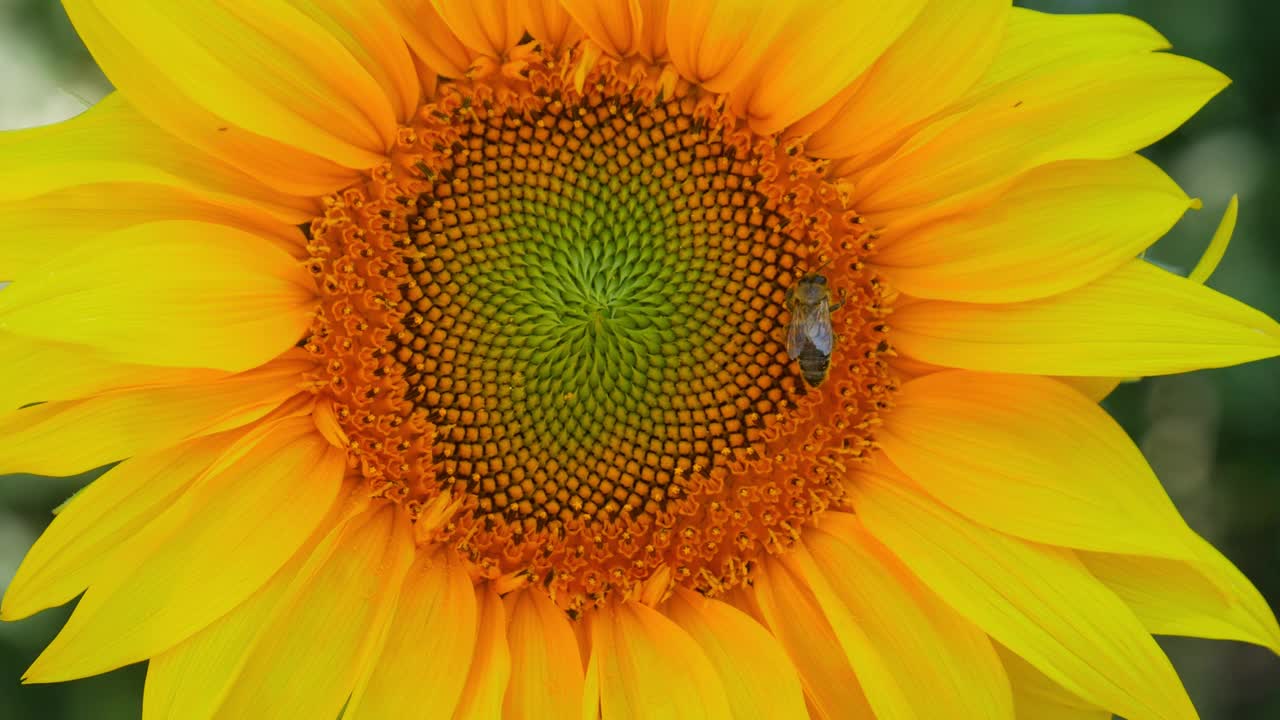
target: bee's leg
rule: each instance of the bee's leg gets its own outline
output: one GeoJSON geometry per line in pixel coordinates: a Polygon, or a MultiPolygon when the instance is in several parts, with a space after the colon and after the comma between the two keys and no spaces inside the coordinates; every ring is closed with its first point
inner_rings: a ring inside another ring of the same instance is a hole
{"type": "Polygon", "coordinates": [[[794,286],[790,286],[792,287],[788,287],[785,295],[784,302],[785,306],[790,307],[794,291],[794,286]]]}
{"type": "Polygon", "coordinates": [[[829,309],[832,313],[840,309],[845,303],[847,294],[844,288],[839,289],[839,302],[829,309]]]}

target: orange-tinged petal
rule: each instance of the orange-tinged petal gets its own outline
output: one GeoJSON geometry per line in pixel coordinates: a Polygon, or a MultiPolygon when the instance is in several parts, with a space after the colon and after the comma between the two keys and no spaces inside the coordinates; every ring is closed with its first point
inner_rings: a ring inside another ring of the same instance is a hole
{"type": "Polygon", "coordinates": [[[1026,302],[1005,304],[967,304],[944,301],[920,302],[897,308],[892,317],[892,335],[896,350],[927,362],[961,368],[999,372],[1079,376],[1128,377],[1163,374],[1236,364],[1280,355],[1280,325],[1262,313],[1227,296],[1137,259],[1091,283],[1061,295],[1026,302]]]}
{"type": "Polygon", "coordinates": [[[917,378],[903,385],[879,439],[886,456],[924,491],[965,517],[1002,532],[1042,543],[1091,550],[1191,559],[1196,555],[1195,539],[1129,435],[1099,406],[1062,383],[1043,377],[948,371],[917,378]]]}
{"type": "Polygon", "coordinates": [[[1266,602],[1248,580],[1224,557],[1205,542],[1200,561],[1194,565],[1174,560],[1126,555],[1079,552],[1086,567],[1132,608],[1149,632],[1156,634],[1236,640],[1258,644],[1280,654],[1280,627],[1266,602]]]}
{"type": "Polygon", "coordinates": [[[505,720],[540,720],[544,718],[570,718],[579,712],[582,703],[584,680],[584,668],[576,637],[567,617],[539,587],[518,592],[511,605],[508,639],[513,670],[505,695],[502,716],[505,720]]]}
{"type": "Polygon", "coordinates": [[[714,719],[728,720],[732,717],[724,689],[713,665],[695,641],[679,626],[656,610],[640,603],[629,602],[595,610],[591,621],[592,662],[598,664],[601,717],[610,720],[691,720],[714,719]]]}
{"type": "Polygon", "coordinates": [[[501,716],[504,695],[512,669],[511,655],[507,639],[507,623],[505,610],[501,598],[491,585],[486,584],[475,587],[477,614],[475,650],[470,662],[469,671],[458,705],[452,716],[454,720],[487,720],[501,716]]]}
{"type": "Polygon", "coordinates": [[[775,636],[797,668],[806,697],[815,717],[824,720],[874,720],[876,716],[870,705],[857,676],[843,653],[838,651],[840,642],[813,594],[784,567],[777,562],[764,562],[757,568],[752,589],[741,593],[753,613],[775,636]]]}
{"type": "Polygon", "coordinates": [[[127,541],[185,492],[194,479],[214,462],[240,434],[233,431],[188,441],[150,454],[132,458],[113,468],[75,495],[57,515],[26,555],[5,593],[0,609],[0,618],[7,621],[23,618],[41,610],[67,603],[97,579],[108,553],[104,550],[117,547],[127,541]]]}
{"type": "Polygon", "coordinates": [[[1120,715],[1165,720],[1196,718],[1195,711],[1168,659],[1126,605],[1088,572],[1068,550],[1034,544],[980,527],[899,482],[870,473],[861,474],[852,489],[854,504],[864,526],[893,552],[921,580],[963,616],[1075,694],[1120,715]]]}
{"type": "Polygon", "coordinates": [[[379,86],[394,108],[396,118],[402,122],[411,118],[418,109],[421,91],[421,85],[407,45],[399,36],[399,27],[387,8],[379,3],[362,0],[289,0],[291,4],[340,42],[343,46],[379,86]]]}
{"type": "Polygon", "coordinates": [[[679,3],[679,12],[667,14],[666,34],[670,59],[681,75],[713,92],[726,92],[736,86],[759,62],[770,44],[782,29],[789,7],[782,3],[762,3],[757,0],[685,0],[679,3]]]}
{"type": "Polygon", "coordinates": [[[87,239],[57,256],[0,293],[0,331],[93,347],[111,360],[128,363],[205,367],[236,371],[260,365],[295,345],[310,324],[315,305],[315,285],[300,263],[276,246],[240,229],[189,221],[171,221],[138,225],[87,239]]]}
{"type": "Polygon", "coordinates": [[[137,183],[94,183],[65,188],[42,195],[0,205],[0,227],[4,227],[7,239],[0,247],[0,280],[19,281],[39,267],[96,235],[151,222],[166,220],[189,220],[241,229],[271,242],[298,259],[306,258],[305,238],[297,226],[280,221],[257,209],[228,207],[172,186],[137,183]]]}
{"type": "Polygon", "coordinates": [[[1112,393],[1122,381],[1114,378],[1104,377],[1093,377],[1062,376],[1054,378],[1063,382],[1094,402],[1100,402],[1112,393]]]}
{"type": "Polygon", "coordinates": [[[561,4],[590,39],[610,54],[621,57],[637,52],[643,39],[644,7],[642,0],[561,0],[561,4]]]}
{"type": "Polygon", "coordinates": [[[0,133],[0,202],[13,203],[60,191],[84,193],[82,186],[118,184],[131,186],[154,185],[206,199],[210,203],[231,208],[257,209],[290,224],[302,223],[321,213],[316,199],[300,197],[270,188],[252,176],[166,133],[140,113],[115,91],[79,116],[59,124],[25,130],[0,133]]]}
{"type": "Polygon", "coordinates": [[[208,383],[227,376],[226,372],[197,368],[177,368],[126,364],[107,361],[86,347],[53,342],[7,333],[0,333],[0,374],[6,377],[23,378],[22,382],[0,384],[0,414],[32,403],[69,400],[117,389],[208,383]]]}
{"type": "Polygon", "coordinates": [[[69,16],[108,76],[122,93],[153,119],[169,114],[164,105],[193,104],[243,130],[297,148],[303,148],[345,167],[364,169],[380,163],[395,137],[396,114],[386,93],[344,46],[321,25],[285,0],[266,0],[227,8],[212,0],[191,0],[179,6],[162,3],[120,3],[98,0],[69,0],[66,4],[69,16]],[[155,80],[172,85],[180,94],[166,98],[142,86],[155,80]],[[137,53],[132,63],[113,61],[118,43],[128,44],[120,51],[137,53]]]}
{"type": "Polygon", "coordinates": [[[396,506],[388,504],[347,521],[330,552],[314,554],[295,579],[250,650],[247,659],[214,717],[231,719],[248,717],[299,720],[337,717],[357,681],[375,658],[398,599],[396,593],[414,556],[412,533],[407,516],[396,506]],[[317,638],[323,638],[323,652],[317,652],[317,638]]]}
{"type": "MultiPolygon", "coordinates": [[[[810,585],[834,625],[860,625],[871,640],[874,656],[868,660],[882,665],[903,692],[908,703],[906,717],[931,717],[937,707],[946,707],[958,717],[1013,718],[1013,706],[1007,678],[986,634],[959,616],[921,584],[856,522],[852,514],[834,512],[824,515],[818,528],[804,538],[806,550],[781,558],[813,580],[810,585]]],[[[863,686],[874,706],[877,699],[864,679],[863,686]]],[[[851,658],[851,663],[862,678],[863,664],[851,658]]]]}
{"type": "Polygon", "coordinates": [[[831,119],[815,130],[805,144],[806,152],[825,157],[840,157],[873,152],[908,128],[943,109],[969,89],[988,68],[1004,36],[1006,19],[1009,14],[1009,0],[971,0],[959,3],[948,0],[930,0],[912,23],[869,69],[855,93],[841,100],[831,119]],[[945,71],[921,72],[921,68],[945,69],[945,71]]]}
{"type": "Polygon", "coordinates": [[[72,475],[125,458],[157,451],[190,438],[238,427],[260,419],[297,392],[301,373],[313,366],[307,361],[284,360],[231,377],[206,383],[119,390],[83,399],[48,403],[0,414],[0,467],[6,471],[59,476],[72,475]]]}
{"type": "MultiPolygon", "coordinates": [[[[136,3],[111,3],[109,14],[94,0],[70,0],[64,4],[78,32],[98,62],[121,92],[148,120],[174,136],[286,193],[317,196],[339,189],[358,178],[357,168],[377,165],[379,154],[328,135],[323,116],[305,119],[261,96],[266,90],[241,94],[225,90],[254,84],[264,78],[255,68],[226,68],[203,44],[185,39],[187,32],[197,32],[206,18],[197,13],[167,20],[162,16],[136,17],[151,7],[136,3]],[[175,42],[182,44],[181,65],[156,54],[175,42]],[[267,123],[251,122],[256,106],[244,102],[254,97],[267,103],[258,117],[267,123]],[[311,128],[282,138],[271,135],[282,126],[288,129],[311,128]],[[151,39],[143,48],[134,45],[134,32],[151,39]],[[243,127],[225,112],[235,116],[249,115],[251,124],[243,127]],[[211,77],[228,76],[229,86],[210,81],[211,77]],[[181,25],[186,32],[169,35],[164,31],[181,25]],[[115,23],[124,19],[136,26],[126,30],[115,23]],[[140,30],[136,25],[150,22],[152,27],[140,30]]],[[[254,42],[254,36],[224,12],[216,24],[229,31],[224,39],[254,42]]],[[[291,89],[281,84],[277,75],[275,90],[286,94],[330,87],[330,79],[305,83],[291,89]]],[[[257,35],[258,48],[231,62],[236,67],[275,44],[257,35]]],[[[301,61],[288,62],[277,47],[265,67],[278,55],[285,75],[301,61]]],[[[317,26],[304,19],[305,27],[299,26],[299,33],[318,32],[317,26]]],[[[333,57],[349,56],[340,47],[333,57]]],[[[333,127],[344,125],[340,118],[334,118],[333,127]]],[[[333,103],[328,99],[319,105],[327,108],[333,103]]],[[[329,49],[337,43],[330,38],[329,49]]]]}
{"type": "Polygon", "coordinates": [[[357,685],[344,717],[350,720],[380,720],[384,718],[399,718],[405,720],[447,720],[452,717],[464,687],[478,632],[476,594],[463,562],[449,550],[433,553],[420,551],[405,578],[380,656],[357,685]],[[405,687],[405,677],[415,678],[413,687],[405,687]]]}
{"type": "Polygon", "coordinates": [[[1021,658],[1004,647],[997,645],[997,649],[1012,685],[1016,715],[1019,720],[1112,720],[1112,713],[1097,707],[1071,694],[1021,658]]]}
{"type": "Polygon", "coordinates": [[[53,682],[100,673],[156,655],[198,632],[261,588],[290,558],[334,504],[345,467],[345,456],[315,432],[310,417],[284,419],[253,435],[254,445],[230,451],[242,457],[203,476],[176,502],[103,563],[97,582],[86,592],[62,631],[30,668],[25,679],[34,682],[53,682]]]}
{"type": "Polygon", "coordinates": [[[524,24],[531,36],[547,47],[558,49],[563,48],[582,36],[582,30],[564,8],[559,0],[530,0],[523,5],[524,24]]]}
{"type": "Polygon", "coordinates": [[[916,297],[970,302],[1001,303],[1041,298],[1079,287],[1126,263],[1166,233],[1194,202],[1156,165],[1135,154],[1112,160],[1063,162],[1042,167],[1025,174],[1009,191],[985,207],[915,229],[900,236],[886,230],[872,261],[897,289],[916,297]]]}
{"type": "Polygon", "coordinates": [[[776,638],[749,616],[727,603],[708,598],[679,586],[662,611],[694,639],[714,666],[723,685],[735,720],[808,720],[802,689],[795,667],[776,638]]]}
{"type": "Polygon", "coordinates": [[[410,48],[426,65],[445,77],[458,78],[464,75],[474,59],[472,54],[463,43],[449,28],[434,6],[432,0],[380,0],[391,14],[410,48]]]}
{"type": "Polygon", "coordinates": [[[520,0],[431,0],[432,5],[455,35],[471,50],[499,59],[518,44],[524,31],[520,0]]]}
{"type": "Polygon", "coordinates": [[[925,0],[851,0],[835,3],[818,0],[804,0],[793,5],[785,26],[775,37],[757,65],[730,93],[734,104],[750,117],[752,128],[761,133],[778,132],[821,106],[862,75],[909,26],[925,6],[925,0]],[[821,28],[842,28],[841,32],[858,32],[858,43],[834,42],[822,36],[821,28]]]}
{"type": "MultiPolygon", "coordinates": [[[[988,193],[1036,166],[1066,160],[1118,158],[1153,143],[1178,127],[1228,84],[1228,79],[1216,70],[1188,58],[1164,54],[1147,54],[1062,66],[1010,85],[966,111],[926,126],[886,161],[858,178],[859,196],[854,201],[861,212],[872,214],[945,202],[962,205],[968,198],[988,193]]],[[[880,222],[892,227],[894,219],[879,218],[880,222]]]]}

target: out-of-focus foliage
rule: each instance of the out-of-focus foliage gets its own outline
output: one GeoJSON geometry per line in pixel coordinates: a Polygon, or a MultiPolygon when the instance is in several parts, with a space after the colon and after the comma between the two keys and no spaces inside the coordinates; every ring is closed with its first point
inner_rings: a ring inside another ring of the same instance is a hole
{"type": "MultiPolygon", "coordinates": [[[[1280,3],[1247,0],[1023,0],[1020,5],[1057,12],[1120,12],[1140,16],[1168,36],[1177,51],[1206,62],[1232,76],[1235,84],[1183,128],[1148,151],[1190,194],[1203,198],[1206,210],[1190,215],[1148,255],[1169,267],[1193,267],[1232,192],[1241,194],[1241,217],[1232,247],[1210,284],[1274,316],[1280,316],[1280,91],[1275,74],[1280,65],[1280,3]]],[[[1274,361],[1124,385],[1106,403],[1145,451],[1189,522],[1237,563],[1275,607],[1280,601],[1280,365],[1274,361]]],[[[108,89],[55,0],[0,0],[0,129],[39,125],[73,115],[108,89]]],[[[52,686],[19,686],[18,677],[65,621],[66,607],[17,624],[0,624],[0,719],[120,720],[139,718],[143,669],[135,667],[84,681],[52,686]]],[[[1171,638],[1164,642],[1205,720],[1273,720],[1280,717],[1280,660],[1263,650],[1237,644],[1171,638]]],[[[0,590],[57,505],[94,475],[63,479],[0,475],[0,590]]]]}

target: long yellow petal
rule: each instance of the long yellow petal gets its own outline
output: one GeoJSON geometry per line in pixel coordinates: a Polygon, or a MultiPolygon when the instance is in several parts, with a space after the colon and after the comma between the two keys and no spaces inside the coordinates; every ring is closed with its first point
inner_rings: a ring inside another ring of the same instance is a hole
{"type": "Polygon", "coordinates": [[[99,578],[110,550],[125,543],[183,494],[200,473],[210,466],[241,433],[231,431],[182,443],[149,455],[134,457],[113,468],[74,496],[55,518],[27,554],[6,591],[0,609],[0,619],[8,621],[24,618],[41,610],[68,602],[99,578]]]}
{"type": "MultiPolygon", "coordinates": [[[[288,561],[267,583],[238,606],[201,631],[176,646],[149,659],[143,702],[143,720],[209,720],[219,707],[249,657],[250,649],[259,636],[268,630],[271,617],[304,566],[313,556],[328,557],[341,536],[333,530],[364,509],[363,498],[353,494],[345,502],[339,501],[288,561]]],[[[348,491],[360,492],[349,486],[348,491]]]]}
{"type": "Polygon", "coordinates": [[[1004,647],[997,645],[997,649],[1012,685],[1017,720],[1112,720],[1112,713],[1089,703],[1071,694],[1021,658],[1004,647]]]}
{"type": "Polygon", "coordinates": [[[781,3],[762,3],[755,0],[684,0],[679,3],[679,13],[668,13],[666,31],[670,59],[682,76],[705,87],[713,92],[726,92],[735,87],[758,64],[785,22],[788,7],[781,3]]]}
{"type": "Polygon", "coordinates": [[[111,362],[102,358],[86,347],[46,341],[9,333],[0,333],[0,377],[22,378],[22,382],[0,384],[0,414],[34,403],[69,400],[118,389],[209,383],[228,376],[226,372],[197,368],[181,368],[150,366],[111,362]]]}
{"type": "Polygon", "coordinates": [[[376,656],[397,602],[397,591],[414,555],[412,532],[406,515],[396,506],[388,504],[349,520],[330,553],[313,555],[288,590],[286,599],[275,609],[249,653],[245,663],[214,718],[254,718],[290,720],[337,717],[356,683],[376,656]],[[323,638],[323,651],[317,651],[317,638],[323,638]]]}
{"type": "Polygon", "coordinates": [[[68,14],[106,74],[121,92],[152,118],[188,112],[171,105],[195,105],[234,126],[286,145],[305,149],[346,167],[365,169],[385,160],[384,151],[394,142],[397,123],[394,109],[384,91],[341,43],[316,22],[284,0],[265,0],[232,8],[210,0],[190,0],[179,7],[165,3],[122,3],[99,0],[68,0],[68,14]],[[171,85],[178,93],[167,97],[156,94],[155,82],[171,85]],[[114,52],[132,52],[131,62],[115,61],[114,52]]]}
{"type": "Polygon", "coordinates": [[[530,0],[523,6],[524,18],[524,25],[531,36],[545,46],[554,49],[561,49],[582,36],[582,30],[571,17],[558,0],[530,0]]]}
{"type": "Polygon", "coordinates": [[[812,592],[778,562],[764,562],[757,569],[752,590],[739,593],[745,602],[739,606],[750,610],[776,637],[798,670],[807,701],[816,716],[822,720],[875,720],[876,716],[870,705],[859,680],[844,653],[838,651],[840,642],[812,592]]]}
{"type": "Polygon", "coordinates": [[[486,720],[500,716],[505,692],[512,672],[511,655],[507,639],[507,623],[505,610],[500,596],[489,584],[475,587],[476,605],[478,609],[475,647],[466,681],[457,707],[452,716],[454,720],[486,720]]]}
{"type": "Polygon", "coordinates": [[[595,610],[591,621],[592,663],[598,663],[601,717],[610,720],[728,720],[732,717],[724,689],[713,665],[694,640],[681,628],[656,610],[637,602],[595,610]]]}
{"type": "Polygon", "coordinates": [[[431,0],[432,5],[455,35],[470,49],[494,58],[501,58],[518,44],[524,31],[520,0],[431,0]]]}
{"type": "Polygon", "coordinates": [[[840,157],[873,152],[908,128],[942,110],[968,90],[988,68],[1005,33],[1006,18],[1009,14],[1009,0],[973,0],[958,3],[947,0],[930,0],[912,23],[869,70],[856,92],[842,101],[829,122],[814,130],[805,144],[806,152],[825,157],[840,157]],[[946,68],[945,72],[921,72],[922,67],[946,68]]]}
{"type": "Polygon", "coordinates": [[[1044,377],[947,371],[918,378],[903,385],[879,441],[887,457],[923,490],[955,511],[990,528],[1036,542],[1097,551],[1140,554],[1188,560],[1196,555],[1196,540],[1131,438],[1103,409],[1064,384],[1044,377]]]}
{"type": "Polygon", "coordinates": [[[584,667],[576,637],[567,617],[539,587],[518,592],[511,606],[508,636],[513,671],[505,695],[502,716],[505,720],[540,720],[544,718],[570,718],[579,712],[582,702],[584,682],[584,667]]]}
{"type": "Polygon", "coordinates": [[[897,289],[916,297],[970,302],[1005,303],[1045,297],[1079,287],[1126,263],[1166,233],[1194,202],[1161,169],[1139,155],[1129,155],[1114,160],[1071,161],[1049,165],[1026,173],[1010,190],[987,206],[899,235],[886,230],[873,262],[897,289]]]}
{"type": "Polygon", "coordinates": [[[731,101],[750,118],[753,129],[761,133],[778,132],[821,106],[861,76],[912,23],[925,5],[925,0],[852,0],[836,3],[818,0],[794,3],[785,25],[762,56],[759,63],[731,92],[731,101]],[[858,43],[832,42],[822,37],[822,28],[840,28],[841,32],[858,33],[858,43]]]}
{"type": "Polygon", "coordinates": [[[1058,296],[1018,304],[966,304],[943,301],[920,302],[898,308],[891,318],[893,342],[899,351],[922,361],[959,368],[999,372],[1078,376],[1129,377],[1164,374],[1243,363],[1280,354],[1280,325],[1260,312],[1233,299],[1139,260],[1134,260],[1094,282],[1058,296]]]}
{"type": "Polygon", "coordinates": [[[260,419],[298,392],[301,373],[313,366],[309,361],[283,360],[232,377],[196,384],[118,390],[78,400],[47,403],[0,414],[0,467],[6,472],[27,472],[44,475],[68,476],[133,456],[151,453],[190,438],[238,427],[260,419]]]}
{"type": "Polygon", "coordinates": [[[640,51],[645,38],[644,25],[648,20],[645,16],[646,3],[642,0],[561,0],[561,4],[588,37],[606,52],[618,57],[624,57],[640,51]]]}
{"type": "MultiPolygon", "coordinates": [[[[289,224],[299,224],[322,213],[315,198],[301,197],[270,188],[255,177],[217,159],[163,131],[130,105],[119,92],[111,93],[81,115],[57,125],[0,133],[0,201],[9,204],[60,191],[74,191],[82,186],[114,184],[151,185],[187,193],[227,207],[261,210],[289,224]]],[[[125,204],[129,198],[117,198],[125,204]]]]}
{"type": "MultiPolygon", "coordinates": [[[[959,203],[1002,186],[1032,168],[1058,161],[1117,158],[1142,148],[1172,132],[1228,84],[1226,76],[1189,58],[1163,54],[1146,54],[1058,67],[1007,87],[959,115],[947,117],[924,128],[889,159],[859,178],[858,187],[864,190],[854,202],[861,212],[873,214],[947,201],[959,203]]],[[[894,220],[879,219],[890,228],[894,220]]]]}
{"type": "Polygon", "coordinates": [[[136,226],[90,238],[61,254],[0,293],[0,331],[90,346],[119,362],[242,370],[264,363],[297,343],[310,323],[315,303],[315,283],[295,259],[259,237],[231,227],[187,221],[170,221],[136,226]]]}
{"type": "Polygon", "coordinates": [[[1079,554],[1087,568],[1132,608],[1149,632],[1154,634],[1236,640],[1258,644],[1280,654],[1280,629],[1274,615],[1261,595],[1228,560],[1205,543],[1201,560],[1195,565],[1174,560],[1124,555],[1083,552],[1079,554]]]}
{"type": "Polygon", "coordinates": [[[449,28],[434,6],[432,0],[381,0],[381,4],[386,8],[394,19],[403,37],[416,56],[437,73],[445,77],[458,78],[464,75],[476,57],[449,28]]]}
{"type": "Polygon", "coordinates": [[[63,629],[27,672],[27,681],[53,682],[100,673],[153,656],[195,634],[257,591],[285,564],[334,504],[345,468],[345,456],[316,432],[309,416],[276,422],[250,438],[257,443],[229,451],[242,456],[198,480],[184,496],[107,559],[100,571],[99,580],[86,593],[63,629]]]}
{"type": "Polygon", "coordinates": [[[684,588],[678,588],[662,610],[696,641],[716,669],[723,685],[735,720],[809,720],[796,667],[786,655],[779,641],[749,616],[727,603],[707,598],[684,588]]]}
{"type": "MultiPolygon", "coordinates": [[[[911,709],[907,716],[930,718],[938,707],[946,707],[958,717],[1013,719],[1013,705],[1007,678],[986,634],[959,616],[921,584],[856,522],[853,515],[845,513],[827,513],[816,531],[806,536],[805,545],[812,561],[798,553],[793,566],[813,578],[812,588],[830,618],[843,615],[842,624],[856,623],[865,629],[876,653],[872,662],[881,663],[902,689],[911,709]]],[[[871,703],[877,701],[864,680],[871,703]]],[[[861,663],[851,663],[861,675],[861,663]]],[[[782,557],[785,563],[792,557],[790,553],[782,557]]]]}
{"type": "Polygon", "coordinates": [[[1195,719],[1196,713],[1169,661],[1129,608],[1086,570],[1068,550],[1029,543],[973,524],[905,485],[865,472],[852,488],[856,512],[866,528],[904,562],[911,571],[959,613],[1073,693],[1122,716],[1168,720],[1195,719]]]}
{"type": "Polygon", "coordinates": [[[379,720],[383,718],[399,718],[405,720],[447,720],[452,717],[464,687],[477,637],[477,609],[475,591],[462,561],[449,550],[436,553],[420,552],[406,575],[380,656],[357,685],[344,717],[350,720],[379,720]],[[407,688],[404,677],[415,677],[415,685],[407,688]]]}

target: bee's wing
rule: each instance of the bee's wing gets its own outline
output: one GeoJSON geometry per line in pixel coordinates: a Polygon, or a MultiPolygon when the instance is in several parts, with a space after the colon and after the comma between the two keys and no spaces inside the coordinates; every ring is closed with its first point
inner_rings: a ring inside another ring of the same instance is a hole
{"type": "Polygon", "coordinates": [[[812,346],[822,353],[830,354],[833,343],[833,332],[828,301],[824,300],[813,304],[796,303],[792,310],[792,316],[788,329],[787,343],[788,355],[791,359],[797,358],[807,347],[812,346]]]}

